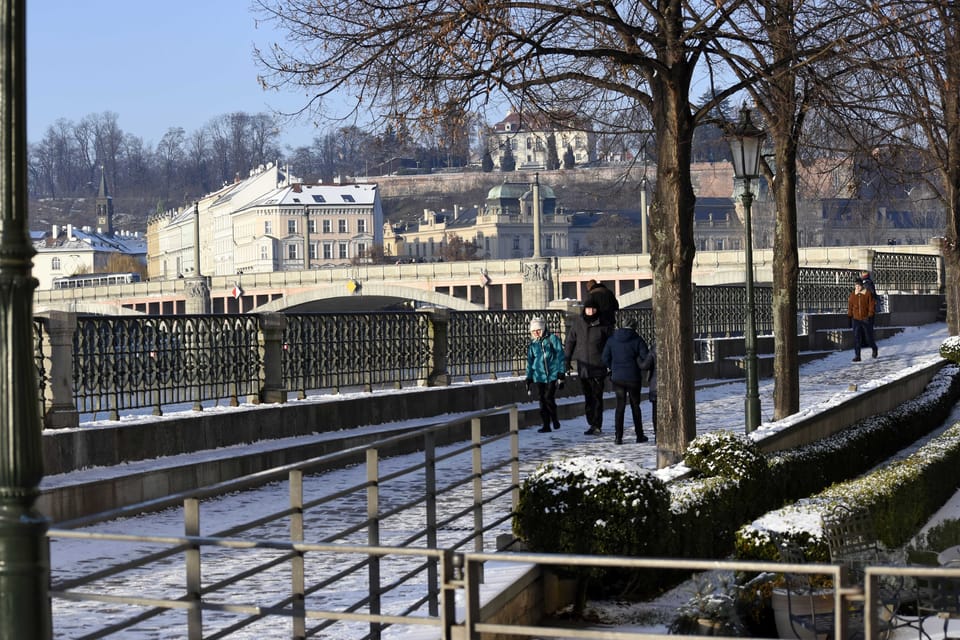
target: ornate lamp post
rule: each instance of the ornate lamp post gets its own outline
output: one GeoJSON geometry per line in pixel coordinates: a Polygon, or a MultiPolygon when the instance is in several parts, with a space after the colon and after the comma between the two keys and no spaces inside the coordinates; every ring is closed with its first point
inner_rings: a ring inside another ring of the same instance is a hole
{"type": "Polygon", "coordinates": [[[758,386],[752,244],[751,209],[754,195],[751,190],[751,180],[758,179],[761,151],[765,133],[751,122],[749,109],[744,105],[741,110],[739,123],[728,131],[728,140],[731,150],[735,179],[744,182],[741,197],[744,211],[745,253],[746,272],[745,277],[746,305],[745,325],[744,329],[746,382],[745,411],[745,429],[748,434],[759,427],[761,413],[758,386]]]}

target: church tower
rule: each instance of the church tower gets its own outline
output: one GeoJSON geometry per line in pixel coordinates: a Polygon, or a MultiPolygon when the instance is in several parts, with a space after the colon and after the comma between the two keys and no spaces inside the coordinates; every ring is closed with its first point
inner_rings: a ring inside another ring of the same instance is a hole
{"type": "Polygon", "coordinates": [[[113,223],[113,205],[112,198],[109,194],[106,183],[104,166],[101,166],[101,177],[100,184],[96,201],[97,219],[97,228],[99,232],[110,237],[114,234],[113,223]]]}

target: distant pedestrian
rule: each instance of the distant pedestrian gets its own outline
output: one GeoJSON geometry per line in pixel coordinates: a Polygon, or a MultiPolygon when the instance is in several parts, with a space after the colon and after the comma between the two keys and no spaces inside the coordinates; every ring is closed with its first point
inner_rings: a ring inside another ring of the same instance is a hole
{"type": "Polygon", "coordinates": [[[549,331],[543,318],[536,317],[531,320],[529,327],[531,338],[527,349],[526,384],[528,396],[531,392],[531,387],[535,385],[539,402],[542,427],[538,432],[547,433],[551,431],[551,424],[555,430],[560,428],[556,400],[556,391],[564,385],[566,363],[563,345],[557,335],[549,331]]]}
{"type": "Polygon", "coordinates": [[[589,426],[584,435],[599,435],[602,429],[604,384],[607,371],[602,358],[603,350],[607,341],[613,330],[612,326],[601,322],[598,312],[597,302],[589,295],[581,312],[574,320],[568,329],[564,346],[567,371],[572,370],[572,360],[577,361],[577,372],[584,398],[584,412],[589,426]]]}
{"type": "Polygon", "coordinates": [[[616,324],[616,315],[619,308],[619,303],[614,293],[603,284],[592,279],[587,282],[587,298],[592,298],[596,304],[601,323],[605,324],[613,328],[616,324]]]}
{"type": "Polygon", "coordinates": [[[630,320],[623,327],[616,329],[607,342],[602,353],[603,362],[610,371],[611,379],[617,402],[615,412],[615,444],[619,445],[623,444],[625,409],[629,402],[637,444],[647,442],[648,438],[643,432],[640,404],[642,391],[643,373],[641,366],[648,356],[649,350],[645,341],[637,332],[637,320],[630,320]]]}
{"type": "MultiPolygon", "coordinates": [[[[879,300],[874,282],[869,271],[863,269],[860,273],[860,280],[862,281],[864,289],[868,291],[872,296],[875,302],[875,306],[879,309],[879,300]]],[[[875,345],[875,313],[867,324],[866,328],[868,344],[875,345]]],[[[874,347],[873,357],[877,357],[876,349],[874,347]]]]}
{"type": "Polygon", "coordinates": [[[872,337],[867,330],[870,321],[875,314],[876,300],[863,285],[862,280],[856,279],[854,289],[848,300],[848,315],[853,332],[855,353],[854,362],[861,362],[861,349],[865,346],[871,346],[874,359],[878,354],[877,344],[872,341],[872,337]]]}

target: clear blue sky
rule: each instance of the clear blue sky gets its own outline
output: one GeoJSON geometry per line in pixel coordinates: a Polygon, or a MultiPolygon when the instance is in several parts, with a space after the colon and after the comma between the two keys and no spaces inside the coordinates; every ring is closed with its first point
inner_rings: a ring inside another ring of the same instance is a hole
{"type": "MultiPolygon", "coordinates": [[[[118,114],[118,124],[125,133],[136,135],[154,147],[169,127],[182,127],[189,134],[219,115],[237,111],[251,113],[294,110],[306,104],[305,94],[266,92],[259,86],[252,51],[254,44],[264,48],[279,38],[264,25],[258,26],[246,0],[167,0],[163,2],[136,0],[28,0],[27,5],[28,141],[39,142],[48,128],[61,118],[76,122],[88,115],[109,111],[118,114]]],[[[280,138],[285,145],[308,145],[317,132],[307,118],[285,129],[280,138]]]]}

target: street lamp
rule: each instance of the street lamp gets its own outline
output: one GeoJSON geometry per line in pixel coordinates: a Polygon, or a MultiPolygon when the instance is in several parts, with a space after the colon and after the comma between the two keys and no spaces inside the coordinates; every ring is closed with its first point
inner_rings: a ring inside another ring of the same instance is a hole
{"type": "Polygon", "coordinates": [[[746,386],[745,407],[745,429],[748,434],[757,429],[760,422],[760,404],[758,384],[752,246],[751,209],[754,195],[751,190],[751,180],[758,179],[761,150],[765,133],[751,122],[749,109],[744,105],[741,109],[739,123],[728,131],[728,140],[731,151],[735,179],[743,180],[743,188],[741,198],[744,210],[745,253],[746,271],[745,277],[746,305],[745,325],[744,329],[746,386]]]}

